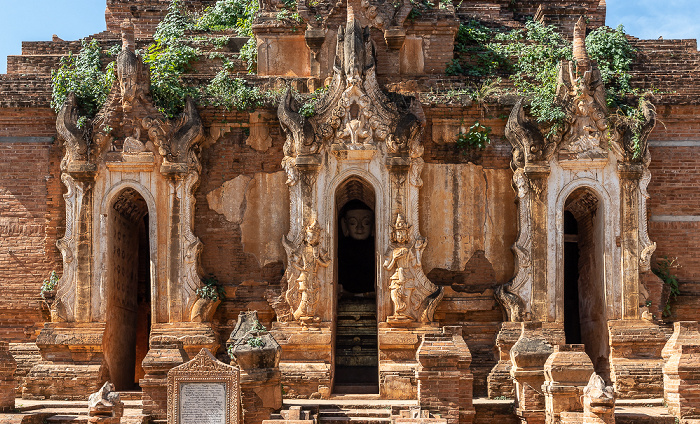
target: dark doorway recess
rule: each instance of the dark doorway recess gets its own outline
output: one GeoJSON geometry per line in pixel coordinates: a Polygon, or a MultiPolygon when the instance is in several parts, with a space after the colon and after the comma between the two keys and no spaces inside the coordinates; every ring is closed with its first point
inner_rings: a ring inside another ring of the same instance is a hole
{"type": "Polygon", "coordinates": [[[107,322],[103,344],[110,379],[119,391],[138,389],[138,381],[145,375],[141,363],[148,350],[149,335],[151,324],[151,256],[148,207],[142,196],[135,189],[127,188],[117,196],[108,212],[106,294],[107,298],[106,307],[107,322]]]}
{"type": "Polygon", "coordinates": [[[377,315],[375,282],[377,274],[375,232],[374,193],[365,182],[358,179],[350,179],[339,188],[336,198],[337,216],[337,266],[336,273],[339,293],[337,307],[335,346],[334,392],[347,394],[354,393],[378,393],[377,315]]]}
{"type": "Polygon", "coordinates": [[[565,203],[564,220],[564,324],[567,344],[584,344],[586,352],[593,363],[596,372],[609,382],[609,346],[606,314],[605,293],[606,282],[604,244],[606,235],[604,218],[604,210],[598,196],[591,189],[584,187],[576,190],[570,194],[565,203]]]}

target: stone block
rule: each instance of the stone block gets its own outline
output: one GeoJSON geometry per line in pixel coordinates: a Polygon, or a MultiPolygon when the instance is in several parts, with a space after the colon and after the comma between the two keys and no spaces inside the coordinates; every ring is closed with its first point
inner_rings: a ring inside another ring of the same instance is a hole
{"type": "Polygon", "coordinates": [[[469,368],[471,361],[471,354],[461,334],[461,327],[443,327],[442,333],[428,333],[424,334],[416,355],[419,366],[416,372],[416,379],[418,383],[418,400],[421,408],[445,417],[450,424],[470,424],[474,421],[475,410],[473,404],[473,376],[469,368]]]}
{"type": "Polygon", "coordinates": [[[663,360],[661,356],[666,338],[657,325],[645,320],[613,320],[608,322],[610,349],[610,378],[613,383],[616,395],[620,398],[632,398],[661,397],[663,392],[663,360]]]}
{"type": "Polygon", "coordinates": [[[5,341],[0,341],[0,412],[7,412],[13,410],[15,406],[15,373],[17,366],[16,362],[9,350],[9,343],[5,341]]]}
{"type": "Polygon", "coordinates": [[[584,388],[594,370],[593,364],[585,351],[584,345],[578,344],[567,344],[559,346],[555,346],[554,351],[547,360],[544,366],[545,382],[542,387],[545,400],[546,423],[553,424],[560,421],[562,412],[582,412],[581,396],[584,388]]]}
{"type": "Polygon", "coordinates": [[[693,344],[682,344],[670,357],[663,369],[664,377],[664,398],[668,405],[669,411],[679,419],[688,418],[700,418],[700,340],[696,340],[693,344]]]}
{"type": "Polygon", "coordinates": [[[143,413],[151,415],[157,419],[165,419],[167,415],[168,398],[167,394],[168,382],[168,371],[190,359],[184,349],[182,341],[176,340],[166,337],[152,337],[150,341],[150,348],[142,363],[145,373],[144,377],[138,382],[142,390],[143,413]]]}
{"type": "Polygon", "coordinates": [[[521,419],[529,424],[536,423],[545,423],[545,403],[542,388],[545,379],[544,372],[545,363],[554,350],[552,345],[548,343],[543,330],[542,322],[523,322],[521,335],[510,351],[510,355],[513,366],[510,371],[515,382],[515,386],[518,406],[515,412],[521,419]]]}

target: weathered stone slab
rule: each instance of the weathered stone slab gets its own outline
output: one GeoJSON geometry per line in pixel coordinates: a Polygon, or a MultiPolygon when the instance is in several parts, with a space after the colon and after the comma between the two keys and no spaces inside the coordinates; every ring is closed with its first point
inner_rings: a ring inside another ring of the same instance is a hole
{"type": "Polygon", "coordinates": [[[240,392],[239,369],[216,360],[207,349],[203,349],[192,360],[172,369],[168,373],[168,423],[177,424],[238,424],[240,420],[240,392]]]}

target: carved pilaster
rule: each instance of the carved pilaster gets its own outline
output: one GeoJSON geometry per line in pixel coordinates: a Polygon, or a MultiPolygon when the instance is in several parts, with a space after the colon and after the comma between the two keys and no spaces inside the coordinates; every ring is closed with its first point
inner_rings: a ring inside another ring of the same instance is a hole
{"type": "Polygon", "coordinates": [[[549,205],[547,199],[547,179],[550,171],[548,166],[540,165],[527,165],[524,170],[525,175],[527,176],[532,193],[529,197],[529,210],[531,215],[530,228],[531,249],[530,254],[530,267],[532,275],[532,289],[530,310],[533,320],[549,321],[548,316],[549,303],[547,298],[548,232],[548,213],[549,205]]]}
{"type": "Polygon", "coordinates": [[[639,273],[640,269],[639,210],[640,200],[639,181],[644,173],[641,165],[623,163],[618,165],[618,171],[621,183],[621,202],[620,206],[621,226],[622,270],[622,317],[628,319],[639,319],[639,273]]]}

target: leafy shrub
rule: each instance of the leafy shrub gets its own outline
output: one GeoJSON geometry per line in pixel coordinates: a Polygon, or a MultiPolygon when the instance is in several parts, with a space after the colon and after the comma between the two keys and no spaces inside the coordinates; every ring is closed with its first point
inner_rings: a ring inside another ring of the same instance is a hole
{"type": "Polygon", "coordinates": [[[225,297],[225,292],[224,288],[219,285],[218,279],[215,276],[211,275],[201,280],[203,284],[200,288],[196,288],[196,293],[200,298],[204,299],[208,299],[214,302],[225,297]]]}
{"type": "Polygon", "coordinates": [[[572,60],[572,45],[557,32],[554,26],[546,25],[533,21],[528,21],[524,30],[516,30],[503,34],[498,34],[496,39],[504,43],[491,43],[490,47],[496,52],[512,59],[514,72],[511,78],[518,90],[525,95],[531,98],[531,112],[540,124],[550,125],[550,134],[556,133],[562,126],[566,115],[562,107],[557,104],[556,97],[558,66],[561,60],[572,60]]]}
{"type": "Polygon", "coordinates": [[[456,143],[458,148],[460,148],[465,155],[469,149],[474,149],[483,150],[490,144],[490,140],[489,136],[492,128],[483,126],[477,121],[470,127],[466,133],[460,132],[458,135],[456,143]]]}
{"type": "Polygon", "coordinates": [[[181,77],[189,68],[190,62],[194,60],[200,52],[196,49],[187,44],[186,31],[194,28],[194,23],[183,10],[179,0],[173,0],[164,19],[158,24],[154,37],[155,42],[148,47],[145,53],[144,62],[150,67],[151,83],[151,93],[156,107],[167,117],[172,118],[184,109],[185,98],[196,93],[195,89],[187,86],[182,82],[181,77]]]}
{"type": "Polygon", "coordinates": [[[663,259],[657,260],[656,267],[651,270],[670,288],[670,294],[663,311],[663,316],[667,317],[671,315],[671,302],[677,298],[677,296],[681,294],[677,277],[672,273],[672,269],[680,267],[676,258],[670,259],[667,255],[663,259]]]}
{"type": "Polygon", "coordinates": [[[41,293],[51,291],[56,289],[59,281],[59,278],[56,272],[57,271],[52,271],[48,279],[45,279],[42,284],[41,289],[41,293]]]}
{"type": "Polygon", "coordinates": [[[99,110],[106,100],[116,76],[113,62],[103,71],[100,60],[101,56],[99,41],[83,39],[81,49],[77,55],[70,54],[62,58],[59,63],[59,68],[51,71],[52,89],[51,107],[58,113],[66,100],[69,92],[75,93],[84,123],[86,117],[93,117],[99,110]]]}

